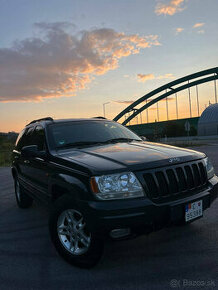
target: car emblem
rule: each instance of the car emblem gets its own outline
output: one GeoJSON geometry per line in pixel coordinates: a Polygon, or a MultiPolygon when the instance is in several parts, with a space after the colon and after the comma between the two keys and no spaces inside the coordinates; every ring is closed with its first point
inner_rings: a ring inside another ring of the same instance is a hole
{"type": "Polygon", "coordinates": [[[170,163],[179,162],[180,160],[180,158],[178,157],[174,157],[176,158],[170,158],[169,161],[170,163]]]}

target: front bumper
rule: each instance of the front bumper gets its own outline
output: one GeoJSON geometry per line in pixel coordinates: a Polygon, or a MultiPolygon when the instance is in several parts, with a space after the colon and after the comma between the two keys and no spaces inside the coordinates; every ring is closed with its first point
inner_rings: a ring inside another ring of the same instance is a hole
{"type": "Polygon", "coordinates": [[[206,189],[195,194],[178,200],[160,204],[156,204],[147,198],[110,201],[95,201],[81,202],[80,206],[86,217],[89,228],[94,231],[107,233],[114,229],[127,227],[131,229],[132,232],[138,234],[147,233],[161,228],[167,225],[179,222],[184,220],[185,204],[199,200],[203,200],[203,210],[208,209],[218,195],[218,177],[215,176],[207,182],[208,184],[206,189]]]}

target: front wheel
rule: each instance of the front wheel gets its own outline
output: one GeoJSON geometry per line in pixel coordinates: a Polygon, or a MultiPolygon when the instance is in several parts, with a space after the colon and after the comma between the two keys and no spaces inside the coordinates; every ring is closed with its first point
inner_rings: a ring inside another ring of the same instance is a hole
{"type": "Polygon", "coordinates": [[[33,199],[29,196],[27,195],[22,186],[21,186],[19,181],[18,178],[15,178],[14,183],[15,191],[15,195],[17,203],[17,205],[21,208],[28,208],[32,205],[33,201],[33,199]]]}
{"type": "Polygon", "coordinates": [[[68,198],[63,196],[56,203],[53,211],[50,216],[49,225],[50,235],[53,243],[56,249],[61,256],[69,263],[79,267],[86,268],[90,268],[97,264],[101,257],[103,250],[103,242],[95,233],[90,231],[87,226],[85,220],[84,216],[80,210],[73,205],[73,201],[68,198]]]}

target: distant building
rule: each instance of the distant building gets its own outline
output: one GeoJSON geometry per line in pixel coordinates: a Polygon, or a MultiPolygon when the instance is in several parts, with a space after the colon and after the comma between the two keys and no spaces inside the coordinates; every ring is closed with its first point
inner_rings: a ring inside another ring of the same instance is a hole
{"type": "Polygon", "coordinates": [[[198,135],[201,136],[207,136],[218,135],[218,104],[212,104],[204,110],[198,122],[198,135]]]}

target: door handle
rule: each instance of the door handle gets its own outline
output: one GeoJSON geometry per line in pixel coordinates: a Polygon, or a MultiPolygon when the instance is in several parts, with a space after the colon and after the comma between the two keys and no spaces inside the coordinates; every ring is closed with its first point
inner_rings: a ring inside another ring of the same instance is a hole
{"type": "Polygon", "coordinates": [[[29,164],[31,162],[28,160],[24,160],[25,165],[26,164],[29,164]]]}

